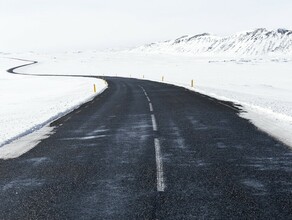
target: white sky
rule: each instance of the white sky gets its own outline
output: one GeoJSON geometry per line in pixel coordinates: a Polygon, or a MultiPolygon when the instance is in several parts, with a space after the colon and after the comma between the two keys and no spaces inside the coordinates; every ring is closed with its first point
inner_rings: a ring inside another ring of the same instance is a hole
{"type": "Polygon", "coordinates": [[[271,29],[282,28],[292,29],[292,0],[143,0],[42,0],[0,0],[0,52],[20,50],[66,50],[99,49],[122,47],[130,47],[161,40],[173,39],[182,35],[206,32],[222,35],[228,35],[239,31],[262,27],[271,29]]]}

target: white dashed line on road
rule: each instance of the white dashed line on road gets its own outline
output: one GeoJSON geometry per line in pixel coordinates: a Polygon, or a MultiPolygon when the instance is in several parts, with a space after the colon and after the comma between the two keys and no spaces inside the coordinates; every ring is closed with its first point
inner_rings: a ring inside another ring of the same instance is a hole
{"type": "MultiPolygon", "coordinates": [[[[155,152],[156,163],[157,175],[157,191],[160,192],[164,192],[165,190],[165,185],[163,169],[163,164],[161,151],[161,147],[160,142],[158,138],[154,138],[155,152]]],[[[153,106],[149,97],[148,96],[147,92],[145,90],[141,85],[140,87],[143,91],[149,103],[149,109],[152,114],[151,113],[151,117],[152,123],[153,131],[158,131],[156,119],[154,114],[153,113],[153,106]]]]}
{"type": "Polygon", "coordinates": [[[153,131],[157,131],[157,126],[156,119],[154,115],[155,114],[151,114],[152,123],[153,129],[153,131]]]}
{"type": "Polygon", "coordinates": [[[147,93],[143,87],[141,86],[139,86],[143,91],[149,103],[150,101],[151,103],[151,101],[147,93]]]}
{"type": "Polygon", "coordinates": [[[152,103],[149,103],[150,112],[153,112],[153,108],[152,103]]]}
{"type": "Polygon", "coordinates": [[[165,188],[164,176],[163,171],[163,164],[161,154],[161,148],[159,139],[155,138],[154,140],[155,148],[156,161],[157,175],[157,191],[160,192],[164,192],[165,188]]]}

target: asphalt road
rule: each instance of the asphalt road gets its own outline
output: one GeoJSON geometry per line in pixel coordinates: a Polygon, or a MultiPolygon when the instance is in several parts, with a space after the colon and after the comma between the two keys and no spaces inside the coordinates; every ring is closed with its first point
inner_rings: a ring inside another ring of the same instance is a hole
{"type": "Polygon", "coordinates": [[[0,162],[0,219],[292,219],[292,150],[259,130],[248,121],[239,117],[237,107],[230,103],[220,102],[182,88],[154,82],[133,79],[107,78],[110,87],[99,96],[52,124],[55,128],[55,133],[43,141],[30,151],[19,158],[0,162]]]}

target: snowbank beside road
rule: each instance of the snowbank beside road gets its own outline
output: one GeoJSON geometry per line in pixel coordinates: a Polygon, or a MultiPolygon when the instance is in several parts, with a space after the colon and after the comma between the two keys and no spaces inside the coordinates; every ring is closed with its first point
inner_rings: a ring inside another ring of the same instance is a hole
{"type": "MultiPolygon", "coordinates": [[[[28,63],[4,58],[0,58],[0,100],[1,104],[0,113],[0,147],[20,137],[39,129],[46,124],[72,110],[83,103],[91,99],[97,94],[93,92],[93,84],[96,84],[98,93],[103,90],[108,86],[102,80],[91,78],[50,77],[24,76],[7,73],[6,70],[12,67],[28,63]]],[[[16,71],[22,71],[20,69],[16,71]]]]}
{"type": "MultiPolygon", "coordinates": [[[[191,79],[195,80],[195,90],[213,97],[234,102],[242,105],[249,114],[242,114],[241,116],[251,120],[255,125],[291,146],[292,146],[292,65],[291,58],[281,59],[266,57],[259,58],[255,60],[239,59],[220,57],[210,57],[178,56],[171,55],[125,52],[79,52],[75,53],[70,53],[47,55],[37,55],[38,59],[42,60],[43,62],[33,67],[22,68],[22,71],[27,72],[33,71],[36,72],[48,73],[57,71],[64,74],[89,74],[96,73],[102,75],[142,78],[160,82],[163,75],[166,82],[190,88],[191,79]]],[[[36,55],[30,54],[26,57],[35,59],[36,55]]]]}

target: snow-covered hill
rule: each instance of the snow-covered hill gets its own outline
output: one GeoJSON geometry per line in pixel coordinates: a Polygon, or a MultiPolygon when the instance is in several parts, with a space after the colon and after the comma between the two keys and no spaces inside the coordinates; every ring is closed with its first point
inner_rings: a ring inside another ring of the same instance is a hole
{"type": "Polygon", "coordinates": [[[154,43],[133,49],[132,51],[139,52],[169,53],[174,54],[183,54],[206,55],[243,56],[252,56],[275,55],[292,55],[292,31],[284,29],[269,30],[261,28],[251,31],[241,32],[231,36],[223,37],[216,36],[205,33],[193,36],[184,36],[177,39],[163,42],[154,43]]]}

